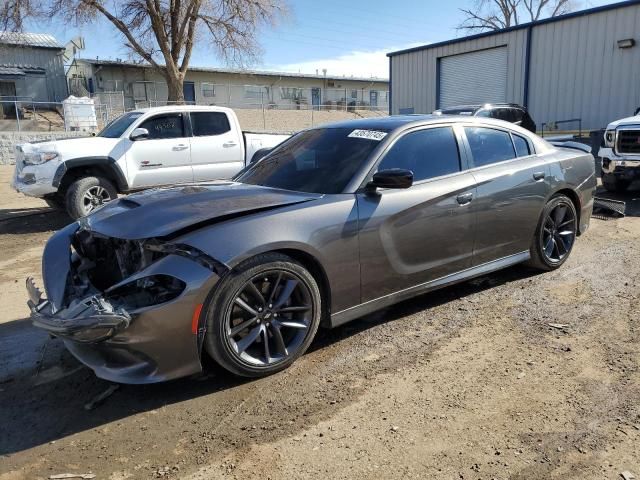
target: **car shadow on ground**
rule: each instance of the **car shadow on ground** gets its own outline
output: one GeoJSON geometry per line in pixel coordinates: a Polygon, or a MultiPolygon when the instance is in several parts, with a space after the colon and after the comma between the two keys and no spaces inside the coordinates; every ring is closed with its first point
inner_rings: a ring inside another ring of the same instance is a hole
{"type": "Polygon", "coordinates": [[[54,209],[46,207],[40,208],[10,209],[0,209],[0,234],[30,234],[54,231],[64,227],[73,221],[64,211],[54,209]]]}
{"type": "MultiPolygon", "coordinates": [[[[45,334],[32,327],[28,318],[0,325],[0,404],[0,415],[3,433],[0,437],[0,455],[12,454],[140,413],[240,386],[253,381],[234,376],[213,365],[207,365],[207,374],[160,384],[136,386],[123,385],[100,405],[90,411],[85,410],[85,405],[113,385],[95,377],[92,371],[80,364],[68,353],[59,339],[51,339],[45,334]]],[[[493,287],[535,275],[537,273],[520,265],[506,270],[414,298],[332,330],[320,330],[311,348],[311,352],[324,348],[375,326],[384,324],[493,287]]],[[[286,371],[276,375],[287,375],[286,371]]]]}

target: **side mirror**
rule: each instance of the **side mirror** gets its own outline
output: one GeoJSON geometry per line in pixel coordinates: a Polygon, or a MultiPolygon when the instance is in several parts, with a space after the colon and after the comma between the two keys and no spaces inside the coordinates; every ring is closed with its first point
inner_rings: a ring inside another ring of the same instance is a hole
{"type": "Polygon", "coordinates": [[[250,161],[250,164],[254,163],[260,160],[269,154],[273,149],[274,148],[263,148],[256,151],[250,161]]]}
{"type": "Polygon", "coordinates": [[[384,188],[395,189],[405,189],[411,187],[413,183],[413,172],[406,169],[389,169],[376,172],[373,176],[372,181],[367,184],[368,189],[384,188]]]}
{"type": "Polygon", "coordinates": [[[138,128],[134,129],[130,136],[131,141],[135,141],[142,140],[148,138],[149,134],[148,130],[144,128],[138,128]]]}

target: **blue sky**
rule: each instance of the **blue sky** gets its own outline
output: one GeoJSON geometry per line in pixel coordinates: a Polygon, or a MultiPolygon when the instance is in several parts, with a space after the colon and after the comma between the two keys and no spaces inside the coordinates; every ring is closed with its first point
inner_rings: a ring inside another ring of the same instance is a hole
{"type": "MultiPolygon", "coordinates": [[[[250,66],[257,69],[310,73],[326,68],[329,75],[379,76],[388,77],[388,62],[384,53],[408,47],[445,40],[464,35],[455,28],[463,18],[460,8],[469,7],[473,0],[428,1],[424,0],[385,1],[357,0],[325,0],[321,2],[310,0],[290,0],[292,16],[276,29],[262,32],[259,37],[263,52],[260,62],[250,66]]],[[[40,22],[29,25],[28,30],[33,32],[52,33],[64,44],[74,36],[81,35],[85,38],[86,49],[80,56],[94,58],[98,56],[106,59],[127,58],[127,51],[122,45],[122,39],[110,25],[104,21],[79,28],[74,28],[53,22],[49,24],[40,22]]],[[[191,66],[225,66],[206,45],[204,34],[194,53],[191,66]]],[[[614,2],[603,0],[588,0],[580,2],[582,9],[614,2]]]]}

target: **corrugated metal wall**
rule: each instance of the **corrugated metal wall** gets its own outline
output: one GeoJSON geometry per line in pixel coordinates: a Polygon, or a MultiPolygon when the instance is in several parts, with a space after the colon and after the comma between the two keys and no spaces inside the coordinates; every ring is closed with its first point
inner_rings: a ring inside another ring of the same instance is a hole
{"type": "Polygon", "coordinates": [[[59,102],[67,97],[67,85],[63,61],[60,50],[44,48],[15,46],[11,45],[0,45],[0,63],[4,64],[37,66],[45,69],[46,82],[43,82],[35,77],[32,82],[27,78],[21,77],[25,80],[20,83],[20,77],[16,77],[17,96],[33,97],[34,101],[59,102]]]}
{"type": "Polygon", "coordinates": [[[540,25],[534,28],[532,36],[530,90],[530,112],[538,123],[578,118],[582,118],[583,128],[591,129],[602,128],[613,120],[632,115],[636,108],[640,106],[640,45],[627,49],[620,49],[617,44],[619,39],[633,38],[640,43],[640,5],[636,5],[563,21],[540,25]]]}
{"type": "Polygon", "coordinates": [[[397,114],[400,109],[413,108],[415,113],[429,113],[437,108],[437,66],[438,58],[502,46],[506,46],[508,51],[506,100],[510,102],[522,103],[523,95],[524,73],[524,57],[523,53],[526,43],[526,30],[519,30],[485,37],[475,40],[464,41],[433,48],[412,52],[391,57],[391,89],[393,114],[397,114]]]}
{"type": "MultiPolygon", "coordinates": [[[[536,25],[532,29],[531,59],[529,81],[529,110],[538,124],[581,117],[585,129],[601,128],[611,121],[632,114],[640,105],[640,5],[636,4],[622,5],[615,9],[536,25]],[[633,48],[619,49],[616,41],[633,37],[637,43],[633,48]]],[[[414,108],[415,113],[428,113],[436,109],[438,58],[503,45],[508,46],[507,102],[524,103],[525,68],[527,28],[521,29],[401,54],[390,58],[392,79],[391,90],[393,114],[397,114],[403,108],[414,108]]],[[[576,124],[565,127],[577,128],[576,124]]]]}

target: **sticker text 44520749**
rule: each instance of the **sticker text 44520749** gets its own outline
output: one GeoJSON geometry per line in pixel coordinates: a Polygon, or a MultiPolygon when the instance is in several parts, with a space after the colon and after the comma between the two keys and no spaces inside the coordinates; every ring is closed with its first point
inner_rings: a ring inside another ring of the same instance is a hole
{"type": "Polygon", "coordinates": [[[387,134],[387,132],[370,130],[356,129],[349,134],[348,137],[355,138],[359,138],[371,140],[378,141],[382,140],[387,134]]]}

